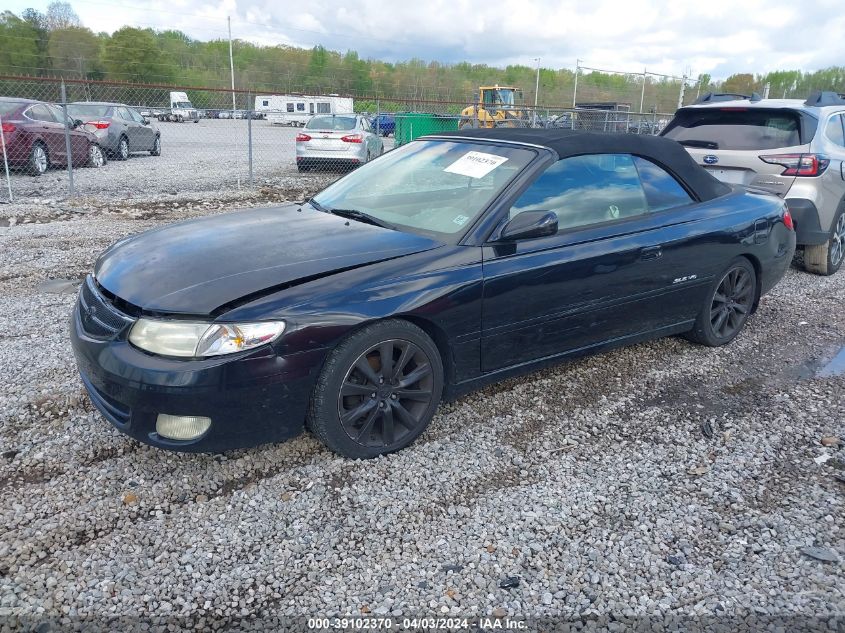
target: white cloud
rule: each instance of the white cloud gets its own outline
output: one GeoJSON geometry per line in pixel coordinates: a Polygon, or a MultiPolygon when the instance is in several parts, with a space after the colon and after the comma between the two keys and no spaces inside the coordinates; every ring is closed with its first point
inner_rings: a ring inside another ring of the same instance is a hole
{"type": "MultiPolygon", "coordinates": [[[[637,72],[645,69],[678,76],[688,69],[722,78],[735,72],[763,72],[779,69],[812,70],[841,63],[845,56],[845,17],[840,0],[821,0],[798,7],[793,0],[711,0],[707,2],[638,0],[595,0],[589,3],[576,0],[528,0],[500,5],[467,0],[429,0],[423,3],[392,0],[358,0],[354,3],[341,3],[330,0],[280,0],[129,0],[128,4],[97,0],[71,0],[84,23],[95,31],[112,31],[125,24],[179,29],[198,39],[226,38],[226,15],[232,15],[233,36],[263,44],[286,44],[310,47],[318,43],[335,50],[356,49],[361,56],[396,61],[414,57],[445,62],[466,61],[499,65],[518,63],[533,66],[533,59],[541,56],[543,67],[574,68],[576,57],[591,67],[637,72]]],[[[12,0],[14,11],[33,4],[43,10],[48,1],[12,0]]]]}

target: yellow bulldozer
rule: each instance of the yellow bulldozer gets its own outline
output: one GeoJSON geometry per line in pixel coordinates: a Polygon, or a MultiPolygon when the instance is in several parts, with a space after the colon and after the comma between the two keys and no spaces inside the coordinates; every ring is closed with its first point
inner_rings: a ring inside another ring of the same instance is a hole
{"type": "Polygon", "coordinates": [[[480,87],[474,103],[461,111],[461,119],[459,125],[461,129],[471,127],[489,128],[498,127],[522,127],[526,125],[527,118],[523,108],[523,93],[521,89],[513,87],[495,85],[480,87]]]}

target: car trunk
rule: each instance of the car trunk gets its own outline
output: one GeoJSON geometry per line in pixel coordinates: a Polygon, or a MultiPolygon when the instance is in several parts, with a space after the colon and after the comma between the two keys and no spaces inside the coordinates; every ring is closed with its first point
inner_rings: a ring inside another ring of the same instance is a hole
{"type": "Polygon", "coordinates": [[[306,129],[305,133],[312,138],[307,144],[308,149],[323,151],[347,151],[350,146],[349,142],[342,140],[345,137],[356,133],[354,129],[344,130],[310,130],[306,129]]]}
{"type": "Polygon", "coordinates": [[[784,154],[798,154],[809,152],[809,140],[812,136],[798,113],[787,109],[726,107],[722,108],[692,108],[680,110],[663,135],[681,143],[692,157],[715,177],[726,183],[755,187],[783,197],[792,186],[796,176],[782,176],[785,169],[783,165],[766,162],[760,157],[784,154]]]}

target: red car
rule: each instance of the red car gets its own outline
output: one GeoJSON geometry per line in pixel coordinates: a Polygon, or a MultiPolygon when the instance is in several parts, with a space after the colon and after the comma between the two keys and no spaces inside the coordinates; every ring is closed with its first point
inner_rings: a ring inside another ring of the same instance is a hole
{"type": "Polygon", "coordinates": [[[24,168],[34,175],[41,175],[51,166],[66,166],[68,162],[65,135],[66,125],[69,130],[73,166],[102,167],[106,162],[106,156],[95,135],[85,130],[81,121],[67,120],[67,125],[62,123],[65,119],[62,109],[52,104],[24,99],[0,97],[0,118],[2,122],[2,133],[0,151],[5,147],[6,156],[10,167],[24,168]]]}

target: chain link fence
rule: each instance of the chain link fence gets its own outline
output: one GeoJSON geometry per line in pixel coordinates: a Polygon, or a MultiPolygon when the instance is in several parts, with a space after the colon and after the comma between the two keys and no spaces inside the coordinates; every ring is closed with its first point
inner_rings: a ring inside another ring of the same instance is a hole
{"type": "Polygon", "coordinates": [[[251,91],[71,80],[24,78],[0,76],[0,142],[4,178],[0,201],[41,202],[72,197],[118,200],[182,194],[213,195],[217,192],[259,188],[269,185],[286,189],[315,190],[343,173],[420,136],[467,128],[530,127],[655,134],[671,119],[671,114],[633,111],[629,103],[607,102],[529,106],[516,103],[484,103],[476,98],[461,102],[352,97],[334,94],[308,95],[255,94],[251,91]]]}

